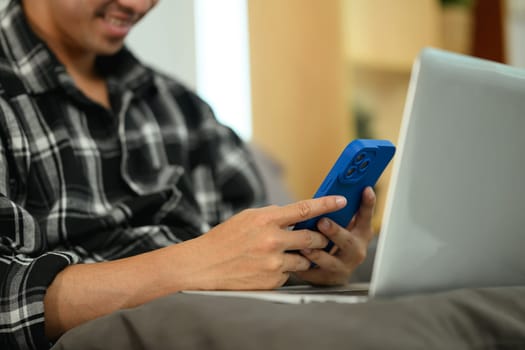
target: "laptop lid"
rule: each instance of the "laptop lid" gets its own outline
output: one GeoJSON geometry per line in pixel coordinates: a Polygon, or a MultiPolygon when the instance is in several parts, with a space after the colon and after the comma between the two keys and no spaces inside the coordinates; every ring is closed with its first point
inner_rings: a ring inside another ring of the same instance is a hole
{"type": "Polygon", "coordinates": [[[525,243],[525,71],[497,63],[433,49],[424,49],[414,64],[384,216],[369,294],[376,296],[387,296],[421,292],[430,292],[465,287],[525,285],[525,254],[522,247],[525,243]]]}

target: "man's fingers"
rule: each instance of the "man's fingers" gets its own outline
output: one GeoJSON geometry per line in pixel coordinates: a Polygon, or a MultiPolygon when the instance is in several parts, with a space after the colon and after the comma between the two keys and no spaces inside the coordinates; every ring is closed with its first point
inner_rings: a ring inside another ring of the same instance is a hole
{"type": "Polygon", "coordinates": [[[299,254],[291,253],[284,253],[284,259],[283,270],[286,272],[293,272],[306,271],[309,269],[311,264],[309,260],[303,256],[299,254]]]}
{"type": "Polygon", "coordinates": [[[371,230],[371,224],[375,206],[376,200],[375,193],[371,187],[367,187],[363,192],[362,197],[361,204],[359,209],[356,215],[355,228],[361,231],[366,232],[371,230]]]}
{"type": "Polygon", "coordinates": [[[306,200],[301,201],[278,208],[277,221],[281,227],[289,226],[305,220],[313,218],[317,216],[338,210],[346,206],[346,198],[342,196],[329,196],[306,200]]]}
{"type": "Polygon", "coordinates": [[[356,231],[351,232],[339,226],[334,222],[326,218],[322,218],[318,225],[319,230],[339,248],[338,257],[346,263],[352,262],[352,263],[357,265],[361,263],[366,256],[366,252],[368,239],[368,235],[354,234],[356,231]]]}
{"type": "Polygon", "coordinates": [[[328,239],[323,235],[317,232],[308,230],[298,230],[296,231],[289,231],[285,232],[283,237],[285,241],[285,249],[288,250],[316,249],[321,249],[325,247],[328,243],[328,239]]]}
{"type": "Polygon", "coordinates": [[[308,260],[316,264],[320,269],[320,270],[332,272],[342,271],[345,267],[344,263],[338,258],[331,255],[323,250],[317,249],[310,249],[306,250],[301,250],[301,254],[305,256],[308,260]]]}

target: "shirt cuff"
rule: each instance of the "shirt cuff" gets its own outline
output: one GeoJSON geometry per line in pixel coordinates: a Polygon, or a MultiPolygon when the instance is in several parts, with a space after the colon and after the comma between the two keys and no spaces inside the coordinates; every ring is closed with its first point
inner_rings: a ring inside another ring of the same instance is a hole
{"type": "Polygon", "coordinates": [[[45,335],[44,310],[44,299],[47,289],[58,273],[71,264],[77,263],[80,259],[72,253],[51,252],[32,259],[24,255],[11,256],[7,273],[3,274],[4,279],[0,297],[0,344],[7,344],[9,349],[49,349],[51,344],[45,335]]]}

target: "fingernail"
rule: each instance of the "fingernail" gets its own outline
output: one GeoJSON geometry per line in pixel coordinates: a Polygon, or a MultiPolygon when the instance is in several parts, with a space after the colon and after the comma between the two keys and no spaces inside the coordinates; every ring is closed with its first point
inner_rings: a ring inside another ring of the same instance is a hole
{"type": "Polygon", "coordinates": [[[372,187],[370,187],[370,186],[366,188],[367,192],[366,195],[368,200],[370,201],[374,200],[375,196],[375,193],[372,187]]]}
{"type": "Polygon", "coordinates": [[[335,201],[337,206],[341,208],[345,206],[346,206],[347,201],[345,197],[341,196],[337,196],[335,201]]]}
{"type": "Polygon", "coordinates": [[[307,249],[302,249],[301,252],[302,253],[305,255],[307,255],[311,254],[312,250],[313,249],[305,248],[307,249]]]}
{"type": "Polygon", "coordinates": [[[324,218],[320,220],[319,224],[319,228],[324,231],[329,229],[330,227],[330,223],[328,219],[324,218]]]}

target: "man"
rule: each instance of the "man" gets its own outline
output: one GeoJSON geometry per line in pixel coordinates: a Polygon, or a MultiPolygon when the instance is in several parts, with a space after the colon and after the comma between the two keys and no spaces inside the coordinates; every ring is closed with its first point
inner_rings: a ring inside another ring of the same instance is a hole
{"type": "Polygon", "coordinates": [[[0,346],[12,349],[41,349],[69,330],[88,321],[121,309],[137,306],[184,289],[271,289],[283,285],[292,274],[307,282],[318,284],[343,284],[363,258],[372,233],[370,222],[375,201],[372,189],[365,190],[361,208],[351,226],[345,229],[327,220],[320,221],[318,232],[286,230],[293,223],[342,208],[346,203],[343,197],[329,197],[292,204],[288,206],[243,210],[263,204],[263,191],[252,161],[240,140],[228,129],[217,123],[207,105],[180,84],[140,64],[124,46],[124,39],[134,25],[156,4],[157,0],[12,0],[2,14],[0,21],[0,134],[0,346]],[[322,250],[330,238],[338,249],[330,255],[322,250]],[[312,261],[319,267],[309,270],[312,261]],[[300,249],[301,254],[288,253],[300,249]]]}

